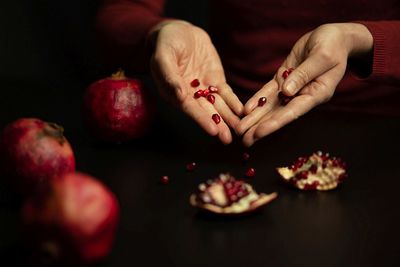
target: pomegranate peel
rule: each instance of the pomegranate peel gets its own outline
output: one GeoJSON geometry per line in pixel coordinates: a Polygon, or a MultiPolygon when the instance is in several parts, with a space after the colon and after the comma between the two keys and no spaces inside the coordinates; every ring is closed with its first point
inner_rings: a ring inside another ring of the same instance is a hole
{"type": "Polygon", "coordinates": [[[191,195],[190,198],[190,204],[197,208],[217,214],[226,215],[236,215],[250,213],[266,205],[277,197],[277,193],[265,194],[264,193],[258,194],[253,190],[252,186],[240,180],[236,180],[234,177],[227,173],[228,174],[220,174],[219,177],[199,185],[198,192],[191,195]]]}
{"type": "Polygon", "coordinates": [[[308,157],[300,157],[289,167],[281,167],[277,168],[277,171],[283,180],[288,183],[301,190],[317,190],[324,191],[336,188],[347,176],[346,169],[346,165],[340,158],[330,157],[328,153],[324,153],[320,152],[314,153],[308,157]]]}

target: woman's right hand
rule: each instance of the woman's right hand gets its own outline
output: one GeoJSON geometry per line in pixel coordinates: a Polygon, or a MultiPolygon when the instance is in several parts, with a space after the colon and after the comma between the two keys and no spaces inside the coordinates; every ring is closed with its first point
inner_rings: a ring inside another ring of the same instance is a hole
{"type": "Polygon", "coordinates": [[[213,136],[218,136],[221,141],[225,144],[229,144],[232,140],[232,135],[229,127],[234,128],[240,121],[239,117],[243,111],[243,105],[226,82],[224,71],[218,54],[208,35],[204,30],[189,23],[182,21],[173,20],[160,23],[154,27],[150,34],[154,50],[151,61],[151,71],[161,94],[168,100],[176,105],[197,122],[207,133],[213,136]],[[218,93],[214,94],[215,98],[215,104],[210,103],[205,97],[194,98],[194,93],[200,89],[208,88],[211,85],[218,88],[218,93]],[[212,115],[217,113],[222,117],[221,121],[218,125],[213,121],[212,115]],[[201,82],[199,87],[193,88],[190,84],[193,79],[197,79],[201,82]]]}

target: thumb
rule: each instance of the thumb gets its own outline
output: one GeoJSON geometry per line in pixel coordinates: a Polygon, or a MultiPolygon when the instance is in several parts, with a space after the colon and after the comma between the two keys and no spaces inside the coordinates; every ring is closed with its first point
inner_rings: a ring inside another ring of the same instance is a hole
{"type": "MultiPolygon", "coordinates": [[[[311,55],[287,76],[283,83],[282,88],[283,93],[288,96],[293,96],[298,93],[301,89],[313,80],[333,68],[335,64],[316,54],[311,55]]],[[[285,71],[284,69],[281,76],[283,80],[285,75],[283,74],[285,71]]]]}

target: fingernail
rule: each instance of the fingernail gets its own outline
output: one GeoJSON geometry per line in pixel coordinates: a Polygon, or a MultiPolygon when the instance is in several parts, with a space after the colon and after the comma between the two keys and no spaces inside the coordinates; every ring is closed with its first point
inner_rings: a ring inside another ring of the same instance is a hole
{"type": "Polygon", "coordinates": [[[290,81],[289,81],[286,87],[287,92],[292,95],[296,94],[295,93],[296,87],[296,83],[292,80],[290,81]]]}

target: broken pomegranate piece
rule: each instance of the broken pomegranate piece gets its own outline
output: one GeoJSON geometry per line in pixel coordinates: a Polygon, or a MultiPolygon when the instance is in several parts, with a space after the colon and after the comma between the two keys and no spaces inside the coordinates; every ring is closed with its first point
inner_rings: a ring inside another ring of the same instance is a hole
{"type": "Polygon", "coordinates": [[[208,181],[199,185],[198,192],[191,195],[190,200],[191,205],[213,213],[230,215],[235,214],[242,214],[254,211],[270,202],[277,197],[277,193],[265,194],[263,193],[257,194],[250,185],[241,180],[237,180],[229,174],[220,174],[217,178],[208,181]]]}
{"type": "Polygon", "coordinates": [[[329,154],[319,151],[308,157],[300,157],[289,167],[279,167],[277,170],[281,177],[288,183],[301,190],[318,190],[322,191],[334,189],[347,177],[346,170],[346,164],[340,158],[332,157],[329,154]]]}

